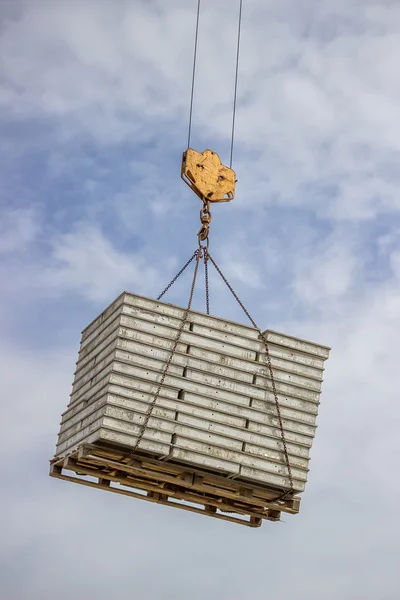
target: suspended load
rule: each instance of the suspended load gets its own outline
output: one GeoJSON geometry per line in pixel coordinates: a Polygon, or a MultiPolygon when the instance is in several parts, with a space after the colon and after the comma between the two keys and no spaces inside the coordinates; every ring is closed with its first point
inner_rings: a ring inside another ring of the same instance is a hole
{"type": "Polygon", "coordinates": [[[300,499],[297,494],[304,491],[307,479],[310,449],[314,438],[324,364],[330,350],[323,346],[271,331],[265,331],[273,372],[273,381],[269,372],[264,341],[255,328],[129,293],[123,293],[97,318],[83,332],[70,402],[62,418],[56,453],[51,465],[51,475],[85,484],[258,527],[263,519],[278,521],[282,512],[295,513],[299,511],[300,499]],[[279,403],[283,432],[280,427],[274,395],[273,382],[279,403]],[[165,367],[181,328],[181,333],[167,371],[165,367]]]}
{"type": "Polygon", "coordinates": [[[263,520],[279,521],[282,513],[297,514],[300,507],[300,493],[305,490],[320,398],[324,364],[330,355],[328,347],[272,331],[261,331],[234,291],[209,251],[211,203],[227,203],[235,197],[236,174],[232,166],[242,0],[240,4],[232,129],[229,167],[223,165],[218,154],[208,149],[200,153],[190,148],[190,142],[200,1],[198,7],[187,149],[183,154],[181,177],[202,201],[198,247],[191,257],[156,300],[124,292],[83,331],[70,402],[62,416],[55,456],[51,461],[50,476],[255,527],[261,526],[263,520]],[[208,264],[213,266],[243,310],[252,326],[237,323],[210,315],[208,264]],[[195,268],[187,306],[183,308],[160,300],[170,287],[194,260],[195,268]],[[200,260],[204,262],[206,292],[206,314],[192,310],[192,301],[200,260]]]}

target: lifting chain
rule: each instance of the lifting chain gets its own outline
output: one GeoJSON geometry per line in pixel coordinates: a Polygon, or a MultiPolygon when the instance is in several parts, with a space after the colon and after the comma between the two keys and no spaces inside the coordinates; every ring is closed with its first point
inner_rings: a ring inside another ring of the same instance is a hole
{"type": "Polygon", "coordinates": [[[190,258],[160,295],[157,299],[160,299],[179,277],[191,262],[196,259],[195,267],[187,307],[185,310],[177,335],[172,345],[169,357],[164,368],[153,398],[151,402],[130,457],[136,452],[142,440],[152,413],[163,386],[169,369],[176,351],[188,317],[191,308],[194,292],[200,259],[203,258],[205,267],[206,299],[206,304],[207,314],[209,314],[209,293],[208,270],[208,260],[212,263],[218,273],[254,327],[258,332],[264,344],[266,355],[266,361],[274,399],[285,461],[288,473],[289,489],[275,499],[278,501],[283,501],[294,494],[293,477],[288,453],[282,416],[275,382],[267,339],[255,322],[218,266],[208,251],[208,247],[202,246],[200,234],[204,226],[205,238],[208,246],[208,240],[209,224],[211,220],[211,216],[206,201],[200,214],[206,219],[202,223],[202,228],[199,233],[199,246],[190,258]]]}
{"type": "Polygon", "coordinates": [[[206,199],[203,199],[203,205],[200,211],[200,220],[202,225],[198,233],[199,244],[207,239],[208,243],[209,230],[212,217],[210,207],[210,201],[206,199]]]}
{"type": "Polygon", "coordinates": [[[164,295],[176,281],[189,265],[192,261],[196,258],[199,251],[197,248],[196,250],[191,257],[180,270],[166,287],[160,294],[157,298],[157,300],[160,300],[164,295]]]}
{"type": "Polygon", "coordinates": [[[208,266],[209,254],[207,248],[203,247],[204,258],[205,278],[205,289],[206,311],[208,316],[210,313],[210,308],[209,291],[209,287],[208,266]]]}
{"type": "Polygon", "coordinates": [[[200,218],[202,225],[198,233],[199,248],[202,250],[204,259],[205,281],[205,290],[206,312],[209,316],[210,312],[209,291],[209,284],[208,265],[209,255],[208,251],[209,243],[209,235],[210,225],[212,218],[210,207],[210,201],[203,199],[203,206],[200,212],[200,218]],[[203,242],[206,241],[206,247],[200,243],[203,242]]]}
{"type": "Polygon", "coordinates": [[[201,248],[198,248],[191,258],[172,281],[170,285],[174,282],[193,259],[196,258],[194,273],[187,307],[185,310],[177,335],[170,351],[170,355],[165,365],[158,385],[152,401],[146,415],[139,434],[132,451],[132,455],[136,452],[142,440],[152,413],[157,401],[174,356],[188,317],[192,302],[198,270],[200,258],[203,256],[203,252],[201,248]]]}
{"type": "Polygon", "coordinates": [[[209,259],[236,300],[254,327],[259,333],[263,341],[266,353],[266,358],[267,366],[271,381],[271,385],[273,393],[274,399],[280,431],[285,460],[288,473],[289,485],[289,489],[283,495],[279,496],[279,500],[284,500],[289,496],[294,494],[293,480],[291,467],[289,459],[285,435],[277,391],[274,378],[271,360],[268,344],[268,341],[247,310],[226,278],[210,254],[208,253],[208,259],[209,259]]]}

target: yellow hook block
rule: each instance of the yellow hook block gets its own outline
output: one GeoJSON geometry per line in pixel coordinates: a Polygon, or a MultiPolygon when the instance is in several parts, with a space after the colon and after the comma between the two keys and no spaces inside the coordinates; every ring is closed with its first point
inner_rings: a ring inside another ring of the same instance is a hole
{"type": "Polygon", "coordinates": [[[223,165],[218,154],[208,149],[201,153],[189,148],[183,153],[181,177],[194,192],[203,200],[207,200],[210,202],[228,202],[234,198],[235,191],[236,175],[233,170],[223,165]]]}

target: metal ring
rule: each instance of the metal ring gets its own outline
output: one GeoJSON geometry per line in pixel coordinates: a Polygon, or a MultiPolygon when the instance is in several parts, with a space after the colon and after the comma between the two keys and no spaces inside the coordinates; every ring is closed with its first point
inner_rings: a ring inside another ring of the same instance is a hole
{"type": "Polygon", "coordinates": [[[200,211],[200,219],[202,220],[205,218],[209,219],[211,223],[212,215],[210,210],[206,210],[202,209],[200,211]]]}
{"type": "Polygon", "coordinates": [[[209,247],[209,237],[207,236],[204,241],[206,242],[206,245],[202,245],[201,242],[200,237],[198,238],[199,248],[204,251],[204,250],[207,251],[209,247]]]}

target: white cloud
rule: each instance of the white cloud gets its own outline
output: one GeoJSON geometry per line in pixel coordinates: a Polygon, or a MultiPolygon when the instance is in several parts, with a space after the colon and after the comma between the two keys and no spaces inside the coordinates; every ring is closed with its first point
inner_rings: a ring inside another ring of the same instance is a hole
{"type": "MultiPolygon", "coordinates": [[[[79,11],[66,2],[27,1],[6,5],[0,36],[1,69],[0,104],[8,124],[0,148],[4,199],[0,229],[1,274],[0,357],[2,366],[3,464],[8,484],[3,495],[1,560],[12,576],[3,576],[6,598],[109,598],[118,586],[119,599],[138,597],[234,599],[269,595],[311,600],[397,598],[397,472],[399,407],[397,387],[400,280],[398,167],[400,87],[395,56],[399,41],[400,6],[383,0],[327,1],[259,0],[244,5],[235,166],[239,180],[237,199],[213,212],[210,250],[257,323],[333,346],[326,371],[309,481],[301,514],[276,527],[266,524],[256,532],[48,479],[47,462],[53,452],[59,417],[67,403],[79,333],[71,330],[126,288],[150,296],[165,285],[195,248],[199,206],[179,180],[179,147],[185,140],[196,2],[79,2],[79,11]]],[[[192,144],[212,146],[226,159],[229,148],[236,15],[230,0],[203,2],[192,144]]],[[[212,313],[246,321],[210,267],[212,313]]],[[[181,304],[187,300],[188,278],[179,281],[166,299],[181,304]]],[[[196,300],[204,307],[204,293],[200,288],[196,300]]]]}
{"type": "Polygon", "coordinates": [[[25,492],[10,488],[5,506],[9,518],[4,524],[3,560],[18,558],[25,569],[23,578],[4,579],[11,598],[24,598],[28,590],[32,598],[50,597],[61,587],[61,599],[86,585],[86,597],[106,598],[118,579],[120,598],[128,598],[134,581],[137,594],[146,594],[148,598],[171,597],[190,591],[194,599],[243,597],[248,589],[248,580],[242,573],[252,570],[252,595],[257,599],[265,598],[265,559],[269,563],[268,586],[269,592],[289,599],[294,585],[299,599],[319,599],[324,589],[324,598],[354,597],[355,588],[366,598],[382,597],[394,600],[397,591],[394,564],[397,543],[393,534],[396,520],[398,485],[396,474],[398,447],[397,424],[398,417],[397,392],[391,383],[397,370],[397,333],[400,322],[400,313],[386,310],[398,297],[397,281],[392,280],[381,289],[379,285],[367,301],[358,300],[349,305],[339,321],[329,316],[321,323],[292,320],[290,331],[333,344],[332,356],[327,364],[317,437],[313,450],[309,485],[300,516],[285,519],[285,525],[277,526],[266,524],[258,533],[160,507],[48,479],[46,459],[51,457],[60,414],[68,400],[74,351],[62,348],[32,352],[2,346],[1,358],[4,369],[3,396],[14,400],[5,412],[7,426],[2,441],[15,460],[30,465],[25,477],[25,492]],[[290,580],[283,585],[281,555],[286,552],[285,571],[290,580]],[[87,572],[96,566],[100,576],[87,581],[87,572]],[[317,575],[309,579],[310,560],[317,575]],[[265,535],[271,543],[265,556],[265,535]],[[155,567],[160,575],[156,580],[151,575],[155,567]],[[203,581],[202,585],[193,587],[194,581],[203,581]],[[106,550],[113,548],[111,559],[106,550]],[[184,568],[185,578],[178,576],[184,568]]]}
{"type": "Polygon", "coordinates": [[[29,245],[35,240],[39,231],[39,220],[38,213],[34,209],[20,208],[6,208],[2,213],[2,218],[0,224],[0,254],[7,254],[24,252],[29,245]]]}
{"type": "MultiPolygon", "coordinates": [[[[308,1],[302,11],[293,11],[292,2],[255,4],[244,12],[238,111],[236,160],[240,178],[249,191],[255,181],[262,185],[257,194],[259,201],[310,206],[321,214],[338,219],[373,219],[377,214],[399,209],[398,175],[385,173],[385,165],[398,163],[399,129],[397,115],[400,92],[395,55],[399,42],[399,10],[398,6],[364,1],[356,11],[352,5],[329,2],[322,6],[308,1]],[[240,148],[252,152],[252,160],[245,160],[240,148]],[[322,196],[309,188],[323,184],[322,196]],[[334,194],[325,193],[328,188],[335,189],[334,194]]],[[[167,12],[161,3],[108,5],[88,2],[77,11],[71,11],[67,2],[48,5],[48,2],[24,3],[20,17],[6,22],[0,38],[3,78],[1,98],[3,109],[17,116],[56,117],[60,139],[72,139],[87,134],[106,146],[125,140],[144,140],[157,135],[150,123],[177,125],[183,146],[188,104],[193,26],[193,8],[181,2],[170,3],[167,12]]],[[[194,144],[206,138],[226,160],[229,143],[233,78],[236,12],[227,4],[206,7],[202,16],[194,112],[194,144]],[[222,42],[219,24],[224,21],[224,37],[222,42]]]]}
{"type": "Polygon", "coordinates": [[[390,260],[393,271],[396,275],[400,282],[400,251],[397,250],[391,254],[391,256],[390,260]]]}
{"type": "Polygon", "coordinates": [[[15,461],[23,460],[30,447],[33,451],[40,447],[45,447],[50,459],[54,453],[56,439],[51,435],[55,425],[59,423],[62,411],[65,409],[72,383],[76,349],[48,349],[38,352],[12,345],[11,340],[9,344],[1,343],[0,354],[3,367],[2,373],[3,387],[1,412],[4,429],[0,442],[3,468],[10,469],[5,456],[13,456],[15,461]]]}
{"type": "Polygon", "coordinates": [[[360,274],[364,269],[362,253],[349,235],[338,230],[328,238],[300,250],[300,255],[294,258],[292,267],[293,285],[296,297],[310,306],[322,311],[328,307],[336,306],[344,299],[350,296],[351,292],[359,286],[361,281],[360,274]]]}
{"type": "Polygon", "coordinates": [[[156,269],[149,265],[147,261],[138,254],[120,252],[113,245],[100,231],[89,226],[70,233],[65,234],[53,240],[52,260],[50,266],[45,268],[40,279],[40,285],[44,285],[48,291],[54,290],[58,295],[67,291],[77,293],[92,301],[104,301],[128,288],[134,289],[140,292],[155,286],[158,276],[156,269]]]}

